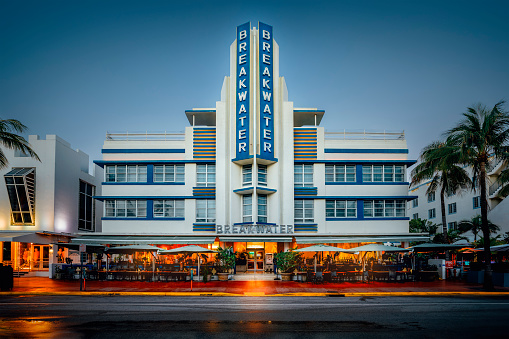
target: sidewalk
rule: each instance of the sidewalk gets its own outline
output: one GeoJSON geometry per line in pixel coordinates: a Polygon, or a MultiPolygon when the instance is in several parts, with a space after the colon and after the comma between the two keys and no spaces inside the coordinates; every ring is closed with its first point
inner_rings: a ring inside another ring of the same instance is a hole
{"type": "Polygon", "coordinates": [[[315,284],[290,281],[230,281],[224,282],[214,281],[205,283],[201,282],[193,282],[191,291],[191,282],[167,282],[93,281],[86,281],[86,292],[80,292],[80,286],[79,281],[69,281],[55,280],[43,277],[23,277],[14,279],[14,289],[10,292],[0,292],[0,295],[25,294],[61,294],[65,295],[72,294],[115,294],[144,295],[148,294],[167,295],[229,295],[260,296],[291,295],[310,296],[335,295],[339,294],[347,296],[374,295],[452,295],[460,294],[471,295],[494,295],[509,296],[509,288],[497,287],[495,293],[486,294],[479,284],[471,284],[461,281],[410,282],[400,283],[373,282],[369,283],[353,282],[315,284]]]}

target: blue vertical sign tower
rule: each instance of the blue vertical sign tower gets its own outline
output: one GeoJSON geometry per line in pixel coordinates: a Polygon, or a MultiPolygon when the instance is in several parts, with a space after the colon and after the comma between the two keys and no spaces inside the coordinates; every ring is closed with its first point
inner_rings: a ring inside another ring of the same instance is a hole
{"type": "Polygon", "coordinates": [[[272,26],[259,22],[259,61],[260,107],[260,158],[267,160],[274,160],[274,119],[273,115],[274,109],[273,80],[273,47],[272,26]]]}
{"type": "Polygon", "coordinates": [[[250,137],[249,129],[250,121],[250,21],[237,27],[237,44],[236,55],[237,59],[236,70],[236,77],[237,81],[236,86],[236,160],[246,159],[250,157],[249,153],[250,137]]]}

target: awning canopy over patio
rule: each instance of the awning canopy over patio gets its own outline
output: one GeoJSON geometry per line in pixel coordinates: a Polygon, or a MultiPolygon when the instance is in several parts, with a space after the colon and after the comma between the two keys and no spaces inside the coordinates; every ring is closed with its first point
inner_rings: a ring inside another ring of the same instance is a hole
{"type": "Polygon", "coordinates": [[[295,236],[296,242],[300,244],[339,243],[351,243],[374,242],[399,242],[422,241],[428,241],[430,236],[426,233],[411,233],[409,234],[379,235],[360,235],[322,236],[295,236]]]}
{"type": "Polygon", "coordinates": [[[348,250],[350,253],[361,252],[383,252],[381,251],[388,252],[408,252],[412,250],[403,248],[400,247],[388,246],[377,244],[366,244],[368,245],[358,246],[360,247],[351,248],[348,250]]]}
{"type": "Polygon", "coordinates": [[[471,246],[467,244],[443,244],[429,243],[425,243],[423,244],[415,245],[415,246],[408,248],[415,251],[413,252],[420,252],[437,251],[441,251],[459,249],[471,246]]]}
{"type": "Polygon", "coordinates": [[[218,239],[222,242],[282,242],[291,243],[292,241],[292,237],[271,237],[251,236],[239,236],[235,237],[221,237],[218,239]]]}
{"type": "Polygon", "coordinates": [[[160,248],[155,246],[145,245],[130,245],[126,246],[122,246],[107,248],[105,248],[105,252],[108,254],[131,254],[137,252],[157,252],[162,249],[160,248]]]}
{"type": "Polygon", "coordinates": [[[325,251],[351,253],[352,253],[350,250],[321,244],[317,244],[319,245],[314,245],[294,250],[294,252],[321,252],[325,251]]]}
{"type": "Polygon", "coordinates": [[[212,244],[215,240],[216,236],[174,236],[155,234],[122,235],[104,234],[98,233],[92,234],[83,234],[76,238],[72,239],[72,243],[103,244],[133,245],[164,244],[212,244]]]}

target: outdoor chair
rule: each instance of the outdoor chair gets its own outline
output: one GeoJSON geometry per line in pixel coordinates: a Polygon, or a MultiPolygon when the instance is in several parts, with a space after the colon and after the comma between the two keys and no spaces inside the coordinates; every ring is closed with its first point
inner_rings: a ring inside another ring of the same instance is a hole
{"type": "Polygon", "coordinates": [[[313,282],[314,278],[314,273],[311,271],[307,271],[306,274],[306,282],[309,283],[313,282]]]}
{"type": "Polygon", "coordinates": [[[324,281],[323,276],[323,272],[316,272],[315,277],[314,275],[313,283],[315,284],[322,283],[323,285],[324,281]]]}

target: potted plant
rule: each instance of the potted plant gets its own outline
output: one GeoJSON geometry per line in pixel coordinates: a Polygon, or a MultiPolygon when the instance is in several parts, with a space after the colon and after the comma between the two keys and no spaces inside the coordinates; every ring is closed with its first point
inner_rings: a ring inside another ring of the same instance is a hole
{"type": "Polygon", "coordinates": [[[216,257],[216,267],[218,275],[220,281],[224,281],[228,280],[228,275],[230,271],[234,266],[236,257],[232,247],[222,248],[218,246],[216,257]]]}
{"type": "Polygon", "coordinates": [[[290,281],[292,272],[296,269],[299,264],[301,260],[301,253],[289,251],[287,252],[280,252],[275,254],[275,257],[277,264],[278,269],[281,271],[281,279],[285,281],[290,281]]]}
{"type": "Polygon", "coordinates": [[[203,278],[203,282],[205,283],[211,280],[212,271],[208,266],[204,266],[206,267],[203,267],[202,272],[203,278]]]}

